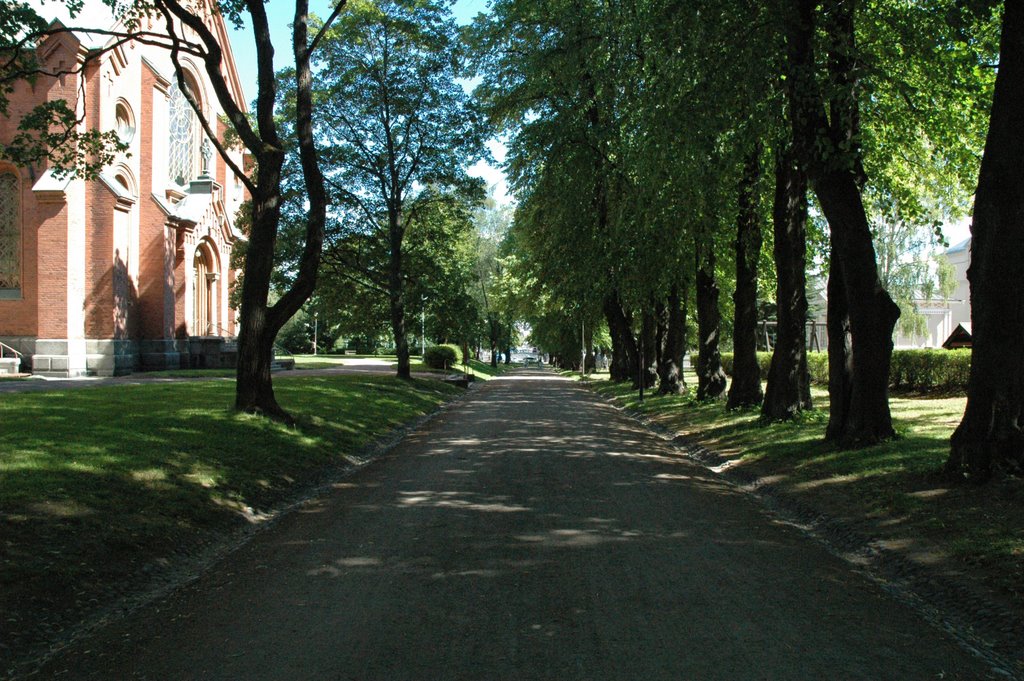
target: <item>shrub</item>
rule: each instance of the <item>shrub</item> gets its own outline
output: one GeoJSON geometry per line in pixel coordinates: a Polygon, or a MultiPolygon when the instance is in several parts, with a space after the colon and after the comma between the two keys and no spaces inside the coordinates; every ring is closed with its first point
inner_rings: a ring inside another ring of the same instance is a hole
{"type": "Polygon", "coordinates": [[[423,361],[428,367],[438,369],[445,369],[450,368],[459,363],[461,353],[457,345],[447,344],[427,347],[424,353],[423,361]]]}
{"type": "MultiPolygon", "coordinates": [[[[759,367],[761,380],[766,380],[768,375],[772,354],[769,352],[756,352],[759,367]]],[[[734,353],[721,353],[721,362],[723,369],[727,375],[731,377],[733,375],[734,353]]],[[[697,357],[694,355],[694,362],[697,357]]]]}
{"type": "Polygon", "coordinates": [[[829,377],[828,356],[827,352],[808,352],[807,357],[808,371],[811,383],[820,385],[827,386],[829,377]]]}
{"type": "Polygon", "coordinates": [[[893,352],[890,373],[890,387],[926,391],[933,390],[966,390],[970,371],[971,353],[969,349],[948,350],[940,349],[923,349],[919,350],[897,350],[893,352]]]}
{"type": "MultiPolygon", "coordinates": [[[[969,349],[954,350],[934,349],[898,349],[893,351],[891,360],[889,384],[891,388],[927,391],[966,391],[970,368],[971,353],[969,349]]],[[[824,352],[808,353],[808,367],[812,383],[828,386],[828,354],[824,352]]]]}
{"type": "MultiPolygon", "coordinates": [[[[926,391],[966,391],[972,352],[968,349],[951,350],[936,349],[901,349],[893,351],[890,372],[890,388],[926,391]]],[[[808,370],[811,382],[818,385],[828,386],[828,352],[807,352],[808,370]]],[[[761,380],[766,380],[770,366],[771,353],[757,352],[761,380]]],[[[721,353],[721,359],[724,372],[731,377],[733,370],[733,353],[721,353]]],[[[696,352],[691,357],[691,367],[696,365],[696,352]]]]}

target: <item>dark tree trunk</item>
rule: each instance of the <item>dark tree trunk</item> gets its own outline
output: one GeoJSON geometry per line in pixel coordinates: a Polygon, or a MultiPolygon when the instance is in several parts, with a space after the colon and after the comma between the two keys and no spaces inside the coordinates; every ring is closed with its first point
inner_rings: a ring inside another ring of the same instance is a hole
{"type": "Polygon", "coordinates": [[[715,256],[713,248],[710,244],[697,243],[696,291],[696,302],[698,322],[698,351],[697,374],[698,383],[697,398],[701,400],[719,399],[724,394],[726,387],[726,376],[722,368],[719,345],[720,326],[719,289],[715,276],[715,256]]]}
{"type": "Polygon", "coordinates": [[[681,297],[679,285],[674,284],[671,288],[667,301],[667,327],[662,358],[659,367],[659,394],[680,394],[686,392],[686,387],[683,372],[683,360],[686,344],[686,322],[685,291],[681,297]]]}
{"type": "Polygon", "coordinates": [[[593,347],[593,324],[589,324],[584,327],[583,347],[585,348],[584,361],[584,368],[585,372],[591,372],[596,371],[596,358],[593,347]]]}
{"type": "Polygon", "coordinates": [[[642,317],[640,341],[643,345],[643,369],[635,374],[633,383],[635,388],[639,388],[641,377],[645,389],[653,387],[657,381],[658,376],[657,367],[657,324],[655,314],[649,310],[644,310],[642,317]]]}
{"type": "Polygon", "coordinates": [[[287,421],[291,418],[277,403],[272,384],[271,365],[274,342],[280,327],[274,325],[267,303],[270,277],[273,267],[273,246],[280,216],[278,194],[274,187],[275,179],[280,177],[281,163],[276,163],[278,173],[274,174],[274,166],[265,166],[260,178],[258,196],[268,199],[253,198],[253,219],[248,246],[245,255],[245,274],[242,283],[240,328],[238,338],[239,353],[236,369],[236,409],[250,413],[265,414],[273,418],[287,421]]]}
{"type": "Polygon", "coordinates": [[[727,409],[735,409],[760,405],[763,397],[759,364],[756,351],[757,341],[757,278],[762,239],[758,202],[758,185],[760,177],[760,163],[761,145],[757,144],[747,160],[739,187],[737,233],[735,245],[736,259],[736,286],[733,297],[734,303],[734,347],[732,379],[728,395],[727,409]]]}
{"type": "Polygon", "coordinates": [[[829,279],[827,285],[827,323],[829,382],[829,420],[826,430],[826,439],[834,441],[841,439],[844,426],[848,419],[852,394],[853,378],[853,360],[849,313],[843,283],[842,265],[836,256],[833,248],[830,261],[829,279]]]}
{"type": "Polygon", "coordinates": [[[987,479],[995,469],[1015,474],[1024,473],[1024,435],[1021,428],[1022,399],[1024,384],[1024,131],[1024,102],[1020,90],[1024,77],[1024,3],[1005,2],[999,64],[987,138],[977,188],[972,227],[971,260],[969,271],[973,345],[967,405],[962,421],[951,438],[951,452],[945,468],[950,474],[980,481],[987,479]]]}
{"type": "Polygon", "coordinates": [[[631,321],[623,310],[617,293],[613,292],[605,297],[603,309],[609,327],[612,344],[612,358],[610,368],[610,379],[615,382],[635,381],[637,366],[637,352],[636,343],[631,330],[631,321]]]}
{"type": "Polygon", "coordinates": [[[777,338],[770,366],[761,417],[771,420],[787,420],[796,417],[802,410],[811,408],[810,383],[807,366],[806,341],[805,335],[807,310],[805,270],[806,261],[807,180],[789,149],[778,152],[776,160],[776,184],[773,211],[774,253],[777,276],[777,338]]]}
{"type": "Polygon", "coordinates": [[[397,358],[397,378],[411,379],[410,354],[405,326],[404,285],[402,267],[402,243],[404,235],[404,230],[398,218],[393,216],[389,231],[390,248],[388,289],[391,320],[397,358]]]}
{"type": "Polygon", "coordinates": [[[490,364],[492,368],[497,368],[499,363],[498,358],[498,347],[500,331],[500,325],[496,318],[489,316],[488,322],[489,334],[490,356],[490,364]]]}
{"type": "Polygon", "coordinates": [[[668,318],[669,314],[667,305],[665,300],[658,300],[655,304],[655,314],[654,316],[656,325],[655,338],[656,363],[658,376],[662,374],[662,366],[665,360],[665,345],[667,340],[668,330],[668,318]]]}
{"type": "Polygon", "coordinates": [[[892,333],[900,312],[879,281],[872,239],[860,192],[863,175],[857,143],[858,114],[854,61],[853,20],[854,2],[833,0],[828,13],[829,65],[831,83],[830,116],[825,116],[825,103],[815,76],[815,58],[812,48],[817,0],[799,0],[787,20],[787,45],[789,61],[788,88],[794,126],[794,142],[830,228],[833,250],[833,275],[841,274],[841,286],[829,286],[838,294],[843,291],[849,316],[852,357],[852,372],[848,408],[842,413],[831,414],[827,438],[845,446],[865,445],[894,436],[888,402],[888,383],[892,346],[892,333]]]}

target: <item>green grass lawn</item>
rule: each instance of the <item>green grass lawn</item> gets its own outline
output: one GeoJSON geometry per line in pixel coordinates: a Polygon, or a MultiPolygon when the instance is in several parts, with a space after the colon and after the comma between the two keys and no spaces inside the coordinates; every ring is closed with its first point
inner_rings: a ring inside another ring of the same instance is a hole
{"type": "Polygon", "coordinates": [[[296,429],[229,410],[234,398],[234,381],[175,382],[63,391],[5,394],[0,402],[0,606],[0,640],[12,645],[38,634],[39,626],[89,610],[91,602],[112,586],[138,583],[146,565],[163,563],[180,551],[192,551],[292,494],[382,434],[428,412],[460,391],[434,380],[400,381],[392,377],[368,375],[310,376],[275,374],[275,391],[280,403],[299,420],[296,429]]]}
{"type": "MultiPolygon", "coordinates": [[[[762,424],[757,410],[726,412],[723,402],[699,403],[690,396],[657,396],[648,391],[642,406],[631,386],[595,380],[587,382],[596,390],[665,427],[697,441],[727,458],[729,466],[771,483],[779,492],[827,516],[841,519],[870,537],[877,537],[911,557],[951,572],[980,573],[1018,607],[1024,607],[1024,488],[1019,480],[998,480],[981,487],[948,484],[939,473],[949,451],[949,439],[964,411],[965,398],[894,395],[890,402],[898,439],[862,449],[841,451],[823,442],[828,415],[828,392],[818,387],[812,391],[817,408],[805,413],[799,422],[762,424]]],[[[695,387],[695,375],[688,373],[687,384],[695,387]]]]}

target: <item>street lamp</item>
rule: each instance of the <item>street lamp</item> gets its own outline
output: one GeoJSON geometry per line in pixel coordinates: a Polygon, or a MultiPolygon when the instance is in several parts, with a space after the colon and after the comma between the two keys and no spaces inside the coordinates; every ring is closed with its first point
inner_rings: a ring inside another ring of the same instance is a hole
{"type": "Polygon", "coordinates": [[[421,298],[421,359],[425,354],[425,301],[426,299],[424,295],[421,298]]]}
{"type": "Polygon", "coordinates": [[[314,328],[313,351],[315,357],[318,352],[318,312],[314,312],[314,328]]]}

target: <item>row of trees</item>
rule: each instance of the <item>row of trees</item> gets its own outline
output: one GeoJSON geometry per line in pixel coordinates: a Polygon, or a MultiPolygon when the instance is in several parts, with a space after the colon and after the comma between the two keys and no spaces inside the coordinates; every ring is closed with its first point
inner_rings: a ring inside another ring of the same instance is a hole
{"type": "MultiPolygon", "coordinates": [[[[603,321],[611,339],[613,380],[641,382],[668,394],[683,390],[680,362],[686,345],[697,347],[697,396],[723,398],[726,384],[719,360],[723,308],[730,312],[735,359],[728,407],[759,405],[766,419],[793,418],[810,405],[805,356],[806,273],[813,264],[828,274],[829,420],[825,436],[841,446],[858,446],[894,436],[887,390],[893,332],[901,311],[882,283],[909,280],[898,258],[886,253],[880,270],[873,236],[900,228],[916,234],[965,214],[977,183],[971,277],[976,339],[974,373],[967,415],[954,440],[949,466],[952,473],[984,477],[993,466],[1021,461],[1018,361],[1005,354],[1024,334],[1008,287],[995,292],[1012,272],[1010,242],[1024,227],[1016,201],[1024,174],[1008,166],[1015,143],[1010,122],[1019,114],[1009,94],[1023,83],[1014,70],[1021,37],[1015,3],[824,0],[775,1],[707,0],[683,4],[666,0],[497,0],[474,27],[481,98],[492,123],[511,139],[509,177],[521,201],[513,231],[523,281],[533,281],[534,319],[547,320],[559,312],[567,336],[603,321]],[[758,300],[772,295],[778,322],[776,347],[764,397],[754,353],[758,300]],[[691,309],[696,311],[696,339],[685,338],[691,309]],[[733,291],[731,305],[720,300],[722,288],[733,291]],[[977,165],[987,138],[979,183],[977,165]]],[[[911,277],[905,288],[936,288],[911,277]]]]}
{"type": "MultiPolygon", "coordinates": [[[[476,297],[494,349],[520,311],[527,310],[536,331],[559,343],[604,325],[612,347],[612,376],[675,393],[683,389],[681,362],[686,345],[697,346],[698,397],[719,398],[727,385],[718,358],[723,308],[731,310],[735,363],[729,406],[762,404],[752,341],[759,299],[774,283],[779,335],[762,409],[767,418],[792,418],[809,405],[804,352],[808,243],[828,271],[830,390],[828,438],[842,445],[864,445],[893,435],[886,392],[892,332],[901,311],[881,282],[871,228],[881,220],[921,227],[962,213],[977,182],[971,272],[975,351],[967,413],[954,438],[949,470],[978,477],[1021,461],[1021,277],[1024,200],[1020,126],[1024,8],[991,0],[773,0],[700,0],[686,4],[667,0],[496,0],[471,31],[473,51],[467,53],[447,12],[437,3],[404,0],[341,0],[324,22],[311,17],[306,0],[296,0],[291,47],[296,67],[277,76],[265,7],[259,0],[222,0],[203,6],[164,0],[127,4],[109,1],[125,22],[112,41],[143,39],[202,61],[237,142],[252,155],[253,169],[235,168],[252,196],[241,296],[242,323],[236,407],[287,418],[274,399],[268,367],[275,335],[315,291],[323,252],[339,301],[373,291],[385,296],[402,375],[408,375],[406,314],[420,266],[423,279],[456,281],[447,300],[454,308],[476,297]],[[472,233],[465,225],[482,188],[462,170],[482,154],[483,127],[457,81],[469,56],[482,80],[476,94],[493,129],[510,136],[510,181],[521,201],[513,230],[494,259],[453,257],[472,233]],[[251,115],[230,97],[222,49],[207,22],[211,10],[239,24],[246,13],[256,46],[259,90],[251,115]],[[137,19],[148,14],[162,17],[167,30],[146,33],[137,19]],[[433,251],[416,259],[406,241],[418,229],[416,245],[433,251]],[[281,269],[279,297],[269,303],[275,264],[281,269]],[[697,338],[687,340],[690,311],[695,309],[697,338]],[[501,283],[501,305],[482,277],[501,283]],[[731,306],[720,301],[722,288],[733,291],[731,306]],[[979,176],[980,139],[987,139],[979,176]],[[456,260],[474,265],[444,270],[456,260]]],[[[16,160],[45,152],[54,163],[88,174],[102,165],[111,141],[80,131],[75,111],[52,105],[28,122],[39,134],[3,151],[16,160]]],[[[2,0],[3,83],[34,74],[30,47],[52,31],[20,0],[2,0]]],[[[212,135],[212,121],[202,121],[218,150],[230,142],[212,135]]]]}

